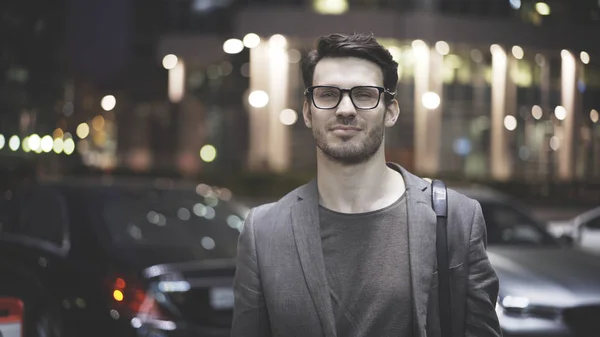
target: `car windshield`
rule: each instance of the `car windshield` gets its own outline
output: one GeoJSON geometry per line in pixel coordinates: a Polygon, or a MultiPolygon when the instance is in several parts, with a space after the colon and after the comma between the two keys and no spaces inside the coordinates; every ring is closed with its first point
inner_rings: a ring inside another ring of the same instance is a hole
{"type": "Polygon", "coordinates": [[[541,227],[540,227],[536,221],[526,214],[509,205],[505,204],[490,202],[481,202],[482,211],[486,222],[487,232],[487,240],[489,245],[513,245],[517,246],[521,245],[532,246],[558,245],[557,241],[541,227]]]}
{"type": "Polygon", "coordinates": [[[246,208],[234,202],[221,199],[212,191],[204,196],[197,193],[194,188],[186,189],[154,188],[150,185],[133,186],[86,184],[63,184],[59,183],[6,190],[0,199],[0,240],[17,236],[51,243],[60,247],[69,236],[70,246],[81,254],[96,243],[103,251],[133,259],[145,259],[155,261],[169,261],[211,258],[233,258],[236,254],[238,236],[243,224],[246,208]]]}
{"type": "Polygon", "coordinates": [[[52,188],[38,187],[24,189],[0,189],[0,238],[13,235],[35,239],[35,240],[47,242],[59,247],[63,245],[65,238],[67,229],[68,221],[66,202],[62,194],[52,188]]]}
{"type": "Polygon", "coordinates": [[[243,223],[243,210],[232,203],[220,199],[213,194],[206,197],[198,195],[195,191],[113,188],[102,193],[103,205],[101,212],[101,217],[108,230],[113,243],[119,245],[148,245],[156,247],[201,247],[206,250],[220,251],[225,256],[234,256],[237,244],[237,239],[243,223]]]}

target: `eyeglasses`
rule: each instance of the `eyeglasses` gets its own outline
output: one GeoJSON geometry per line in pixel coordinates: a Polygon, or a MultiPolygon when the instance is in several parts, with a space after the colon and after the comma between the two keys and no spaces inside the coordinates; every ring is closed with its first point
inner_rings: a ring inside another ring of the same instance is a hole
{"type": "Polygon", "coordinates": [[[348,93],[351,100],[355,108],[363,110],[373,109],[379,105],[382,92],[392,96],[396,95],[383,87],[373,86],[357,86],[350,89],[343,89],[332,86],[312,86],[305,89],[304,94],[310,97],[316,108],[323,109],[334,109],[340,104],[344,93],[348,93]]]}

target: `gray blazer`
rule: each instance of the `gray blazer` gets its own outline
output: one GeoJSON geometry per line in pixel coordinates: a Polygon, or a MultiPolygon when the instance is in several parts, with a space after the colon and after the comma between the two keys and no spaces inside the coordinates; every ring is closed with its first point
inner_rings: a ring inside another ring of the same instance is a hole
{"type": "MultiPolygon", "coordinates": [[[[263,337],[278,336],[335,337],[336,334],[321,245],[318,212],[318,195],[316,179],[291,192],[277,202],[253,208],[247,218],[239,239],[234,287],[235,303],[231,337],[263,337]]],[[[486,251],[486,228],[479,203],[449,189],[448,239],[451,281],[452,310],[454,315],[453,337],[472,336],[477,337],[502,336],[495,308],[500,283],[488,259],[486,251]]],[[[436,217],[431,206],[430,184],[395,164],[388,164],[403,175],[406,186],[409,222],[410,269],[413,296],[414,336],[440,337],[435,241],[436,237],[436,217]]]]}

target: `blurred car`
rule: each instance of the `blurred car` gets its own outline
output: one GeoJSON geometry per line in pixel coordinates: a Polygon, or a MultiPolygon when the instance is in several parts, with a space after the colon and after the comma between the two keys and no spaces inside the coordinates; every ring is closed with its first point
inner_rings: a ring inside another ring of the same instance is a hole
{"type": "Polygon", "coordinates": [[[595,256],[571,247],[568,241],[559,240],[546,231],[542,223],[537,220],[521,205],[516,203],[514,199],[484,188],[477,187],[467,188],[462,187],[455,190],[479,201],[481,205],[487,228],[488,252],[489,258],[500,279],[500,289],[497,310],[504,336],[565,336],[578,337],[599,336],[600,330],[600,260],[595,256]]]}
{"type": "Polygon", "coordinates": [[[11,187],[0,191],[0,297],[20,298],[24,304],[25,336],[228,336],[232,316],[234,263],[239,232],[248,209],[231,199],[231,192],[206,185],[178,185],[169,180],[135,181],[129,179],[103,180],[82,178],[31,184],[21,188],[11,187]]]}
{"type": "Polygon", "coordinates": [[[576,245],[583,249],[596,253],[600,253],[600,207],[597,207],[566,221],[550,221],[548,224],[549,231],[556,236],[568,235],[572,238],[576,245]]]}

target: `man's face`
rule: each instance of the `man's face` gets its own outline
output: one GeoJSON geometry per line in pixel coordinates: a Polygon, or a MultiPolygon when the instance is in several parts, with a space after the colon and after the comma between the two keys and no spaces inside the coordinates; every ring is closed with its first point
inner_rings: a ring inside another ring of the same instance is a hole
{"type": "MultiPolygon", "coordinates": [[[[382,94],[378,105],[372,109],[357,109],[353,104],[348,93],[344,93],[338,107],[331,109],[321,109],[316,107],[310,99],[304,103],[303,113],[305,124],[312,129],[313,134],[317,147],[327,157],[338,163],[349,165],[363,163],[373,156],[380,148],[383,142],[385,126],[394,126],[398,113],[398,106],[395,100],[387,108],[382,94]]],[[[313,86],[332,86],[344,89],[348,89],[358,86],[376,86],[383,87],[383,74],[378,65],[369,61],[352,57],[345,58],[325,58],[318,62],[314,71],[313,86]]]]}

